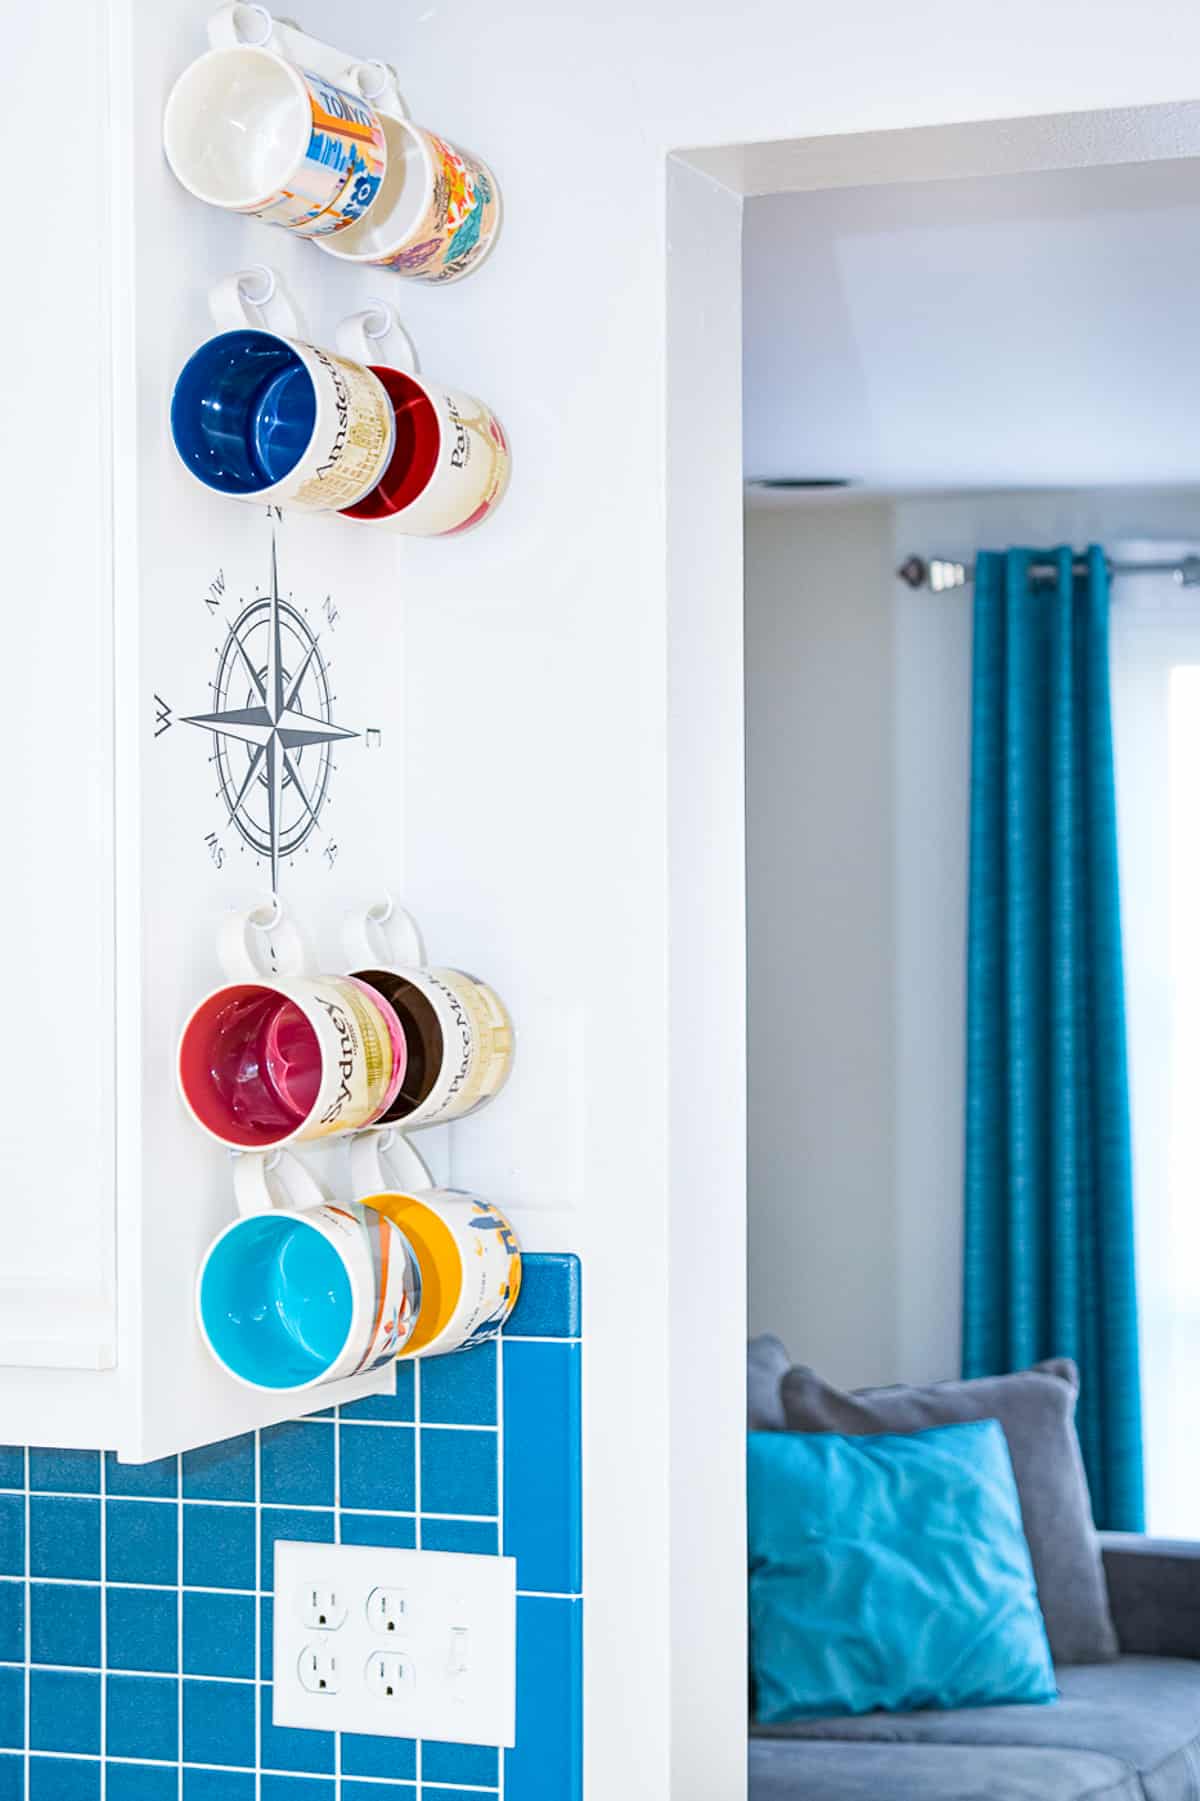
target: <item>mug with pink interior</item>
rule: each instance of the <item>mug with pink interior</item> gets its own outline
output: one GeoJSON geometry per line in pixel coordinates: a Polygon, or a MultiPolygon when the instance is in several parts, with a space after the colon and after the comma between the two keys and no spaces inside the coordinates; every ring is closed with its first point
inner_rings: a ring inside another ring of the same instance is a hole
{"type": "Polygon", "coordinates": [[[399,1017],[383,994],[350,976],[308,972],[302,940],[277,907],[273,916],[232,914],[222,931],[221,958],[229,979],[199,1002],[185,1023],[178,1047],[177,1078],[183,1102],[196,1123],[222,1144],[235,1149],[260,1151],[369,1126],[388,1111],[401,1089],[407,1060],[406,1038],[399,1017]]]}

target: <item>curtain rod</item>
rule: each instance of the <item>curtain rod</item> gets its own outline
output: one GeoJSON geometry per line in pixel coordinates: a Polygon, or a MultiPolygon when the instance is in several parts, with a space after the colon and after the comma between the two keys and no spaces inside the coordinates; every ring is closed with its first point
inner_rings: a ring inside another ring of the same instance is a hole
{"type": "MultiPolygon", "coordinates": [[[[974,566],[946,558],[923,559],[914,555],[909,557],[895,572],[912,590],[928,589],[933,592],[943,592],[964,587],[973,580],[974,566]]],[[[1178,560],[1133,562],[1107,561],[1109,577],[1140,574],[1170,574],[1178,585],[1185,587],[1200,586],[1200,555],[1190,555],[1178,560]]],[[[1057,563],[1035,562],[1028,567],[1033,582],[1051,582],[1057,578],[1057,563]]],[[[1073,576],[1087,574],[1088,564],[1086,557],[1074,557],[1072,565],[1073,576]]]]}

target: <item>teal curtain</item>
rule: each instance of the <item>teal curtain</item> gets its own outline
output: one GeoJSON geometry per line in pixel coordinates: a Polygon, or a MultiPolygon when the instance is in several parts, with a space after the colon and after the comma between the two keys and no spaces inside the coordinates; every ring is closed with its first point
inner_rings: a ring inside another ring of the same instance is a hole
{"type": "Polygon", "coordinates": [[[966,1377],[1002,1373],[1050,1356],[1070,1356],[1081,1367],[1079,1429],[1097,1523],[1112,1529],[1141,1530],[1143,1507],[1137,1306],[1108,650],[1108,576],[1103,552],[1092,546],[1083,573],[1074,573],[1071,549],[979,554],[975,567],[969,920],[963,1369],[966,1377]],[[1034,560],[1054,567],[1054,580],[1029,577],[1034,560]]]}

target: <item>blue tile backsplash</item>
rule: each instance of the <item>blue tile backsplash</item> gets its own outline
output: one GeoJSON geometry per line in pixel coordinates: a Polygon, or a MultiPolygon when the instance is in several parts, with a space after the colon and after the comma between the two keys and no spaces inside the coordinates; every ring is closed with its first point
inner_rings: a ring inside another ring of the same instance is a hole
{"type": "Polygon", "coordinates": [[[398,1392],[139,1467],[88,1451],[0,1448],[0,1801],[581,1801],[582,1701],[580,1402],[580,1271],[574,1256],[528,1255],[520,1301],[502,1341],[399,1371],[398,1392]],[[279,1537],[512,1555],[518,1560],[518,1732],[513,1751],[274,1728],[271,1719],[272,1545],[279,1537]]]}

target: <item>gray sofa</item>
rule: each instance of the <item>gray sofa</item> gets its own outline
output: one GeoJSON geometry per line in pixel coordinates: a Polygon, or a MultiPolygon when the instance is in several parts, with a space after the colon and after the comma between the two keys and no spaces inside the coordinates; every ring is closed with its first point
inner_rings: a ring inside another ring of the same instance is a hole
{"type": "MultiPolygon", "coordinates": [[[[750,1801],[1200,1801],[1200,1545],[1109,1533],[1102,1537],[1104,1567],[1121,1654],[1115,1662],[1059,1666],[1059,1701],[1043,1706],[1016,1705],[903,1714],[876,1713],[750,1728],[750,1801]]],[[[758,1422],[752,1374],[750,1424],[758,1422]]]]}

